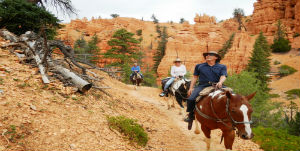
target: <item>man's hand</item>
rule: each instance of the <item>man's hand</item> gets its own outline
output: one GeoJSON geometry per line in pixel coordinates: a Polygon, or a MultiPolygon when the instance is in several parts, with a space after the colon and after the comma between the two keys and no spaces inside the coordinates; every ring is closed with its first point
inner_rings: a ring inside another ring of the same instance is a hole
{"type": "Polygon", "coordinates": [[[218,82],[216,85],[217,88],[222,88],[223,83],[222,82],[218,82]]]}
{"type": "Polygon", "coordinates": [[[188,92],[188,96],[190,96],[193,90],[193,88],[190,88],[188,92]]]}

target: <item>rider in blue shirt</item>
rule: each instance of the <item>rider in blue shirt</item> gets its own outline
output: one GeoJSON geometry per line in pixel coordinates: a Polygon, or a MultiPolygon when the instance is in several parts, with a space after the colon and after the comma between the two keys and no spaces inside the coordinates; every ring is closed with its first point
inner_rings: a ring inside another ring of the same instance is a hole
{"type": "Polygon", "coordinates": [[[132,78],[134,72],[139,73],[143,79],[143,76],[141,72],[139,71],[141,71],[140,66],[137,65],[137,63],[134,63],[134,65],[131,69],[132,72],[130,76],[132,78]]]}
{"type": "Polygon", "coordinates": [[[192,125],[194,118],[195,99],[199,96],[199,92],[203,90],[203,89],[212,85],[212,83],[216,83],[217,88],[222,88],[227,76],[227,67],[224,65],[219,63],[221,59],[220,55],[216,52],[214,51],[210,51],[206,53],[203,53],[204,59],[205,57],[206,62],[201,64],[197,64],[194,71],[194,75],[192,80],[191,83],[190,88],[188,92],[189,97],[187,103],[187,112],[189,112],[189,116],[184,121],[188,122],[189,124],[188,128],[190,129],[192,125]],[[197,80],[199,81],[199,85],[194,88],[195,84],[197,80]]]}

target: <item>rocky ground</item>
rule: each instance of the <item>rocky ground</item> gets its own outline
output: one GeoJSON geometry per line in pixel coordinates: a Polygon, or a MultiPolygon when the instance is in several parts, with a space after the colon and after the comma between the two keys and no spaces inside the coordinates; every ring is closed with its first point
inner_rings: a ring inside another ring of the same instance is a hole
{"type": "MultiPolygon", "coordinates": [[[[72,87],[64,87],[62,83],[51,77],[51,84],[47,85],[42,84],[41,77],[37,69],[28,65],[20,64],[18,58],[12,54],[7,50],[0,49],[0,134],[0,150],[15,151],[27,150],[30,151],[49,151],[72,150],[77,151],[100,150],[156,150],[154,151],[169,150],[179,151],[186,150],[203,150],[205,147],[202,134],[196,135],[191,131],[187,131],[186,124],[182,120],[183,115],[178,115],[178,111],[174,109],[167,110],[166,102],[157,96],[160,90],[154,88],[142,87],[137,90],[114,79],[110,78],[107,74],[100,71],[94,71],[100,76],[105,77],[101,84],[113,88],[105,90],[111,95],[111,97],[98,90],[91,90],[85,94],[76,93],[72,87]],[[140,124],[146,129],[150,138],[148,145],[144,148],[137,148],[129,144],[129,142],[123,139],[121,134],[111,131],[107,125],[106,116],[123,115],[128,117],[137,119],[140,124]]],[[[258,150],[259,146],[251,141],[245,141],[238,138],[234,145],[234,150],[258,150]]],[[[219,144],[220,138],[220,131],[214,131],[212,137],[212,150],[224,150],[223,145],[219,144]]]]}

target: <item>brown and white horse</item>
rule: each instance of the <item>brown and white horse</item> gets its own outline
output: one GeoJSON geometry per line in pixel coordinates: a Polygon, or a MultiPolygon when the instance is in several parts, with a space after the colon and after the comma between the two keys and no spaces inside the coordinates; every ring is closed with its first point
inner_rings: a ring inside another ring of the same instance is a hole
{"type": "Polygon", "coordinates": [[[235,135],[235,128],[237,128],[237,135],[243,139],[250,139],[254,136],[251,129],[250,125],[252,122],[251,120],[252,108],[249,102],[255,95],[255,92],[247,96],[243,96],[226,91],[224,92],[220,90],[216,90],[203,98],[203,99],[196,104],[195,113],[195,120],[196,126],[195,133],[198,134],[200,133],[198,123],[199,121],[201,124],[201,128],[205,136],[206,136],[205,141],[207,145],[207,151],[210,147],[211,130],[217,129],[221,129],[222,133],[221,142],[224,136],[224,144],[226,149],[232,150],[232,146],[234,141],[235,135]]]}

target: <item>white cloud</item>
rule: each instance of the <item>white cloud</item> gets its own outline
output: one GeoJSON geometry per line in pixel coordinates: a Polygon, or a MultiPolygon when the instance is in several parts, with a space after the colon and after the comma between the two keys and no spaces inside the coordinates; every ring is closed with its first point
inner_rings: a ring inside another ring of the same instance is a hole
{"type": "MultiPolygon", "coordinates": [[[[59,18],[65,22],[69,22],[71,18],[72,19],[87,17],[88,18],[101,16],[103,18],[111,18],[110,14],[116,13],[123,17],[133,17],[139,19],[144,18],[144,20],[151,20],[152,14],[155,14],[158,19],[162,22],[172,21],[177,22],[182,18],[184,18],[192,24],[196,13],[204,13],[209,15],[214,16],[219,20],[226,19],[232,17],[232,13],[234,8],[240,8],[244,9],[246,15],[252,14],[253,10],[253,3],[257,0],[71,0],[76,9],[78,9],[78,16],[67,17],[63,17],[62,13],[58,13],[59,18]]],[[[57,14],[55,10],[53,13],[57,14]]]]}

